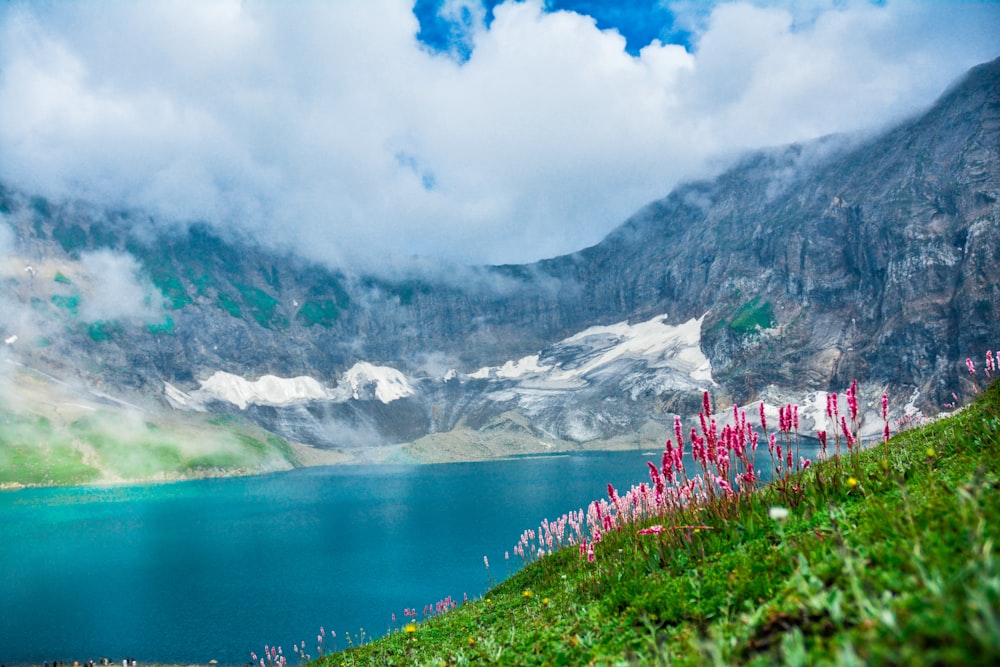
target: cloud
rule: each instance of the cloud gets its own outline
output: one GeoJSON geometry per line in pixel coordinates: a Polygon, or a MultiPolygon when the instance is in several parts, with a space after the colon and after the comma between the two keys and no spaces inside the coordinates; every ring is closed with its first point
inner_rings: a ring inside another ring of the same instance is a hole
{"type": "Polygon", "coordinates": [[[365,261],[375,267],[414,254],[461,263],[522,262],[572,251],[597,242],[635,210],[685,180],[710,174],[742,151],[841,132],[869,130],[922,109],[967,68],[999,55],[1000,7],[989,3],[827,2],[803,3],[670,3],[674,31],[686,31],[691,48],[654,41],[636,52],[616,30],[600,29],[592,17],[566,11],[546,11],[539,0],[495,6],[488,27],[479,2],[442,2],[440,11],[462,30],[455,43],[469,50],[465,59],[429,49],[416,38],[421,26],[406,2],[277,2],[177,0],[150,3],[108,2],[4,3],[0,14],[0,180],[48,196],[78,196],[113,205],[144,208],[168,220],[201,220],[241,229],[329,262],[365,261]]]}
{"type": "Polygon", "coordinates": [[[163,301],[161,293],[147,280],[140,277],[140,265],[130,254],[104,250],[81,254],[80,260],[81,280],[86,283],[86,292],[80,304],[80,317],[88,322],[125,320],[156,321],[163,318],[163,301]]]}
{"type": "Polygon", "coordinates": [[[13,232],[6,220],[4,215],[0,212],[0,261],[2,261],[9,255],[13,254],[15,247],[15,237],[13,232]]]}

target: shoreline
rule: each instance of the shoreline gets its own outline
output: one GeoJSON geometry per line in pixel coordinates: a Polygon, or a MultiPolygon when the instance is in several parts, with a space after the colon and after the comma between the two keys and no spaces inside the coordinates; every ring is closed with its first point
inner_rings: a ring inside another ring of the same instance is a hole
{"type": "MultiPolygon", "coordinates": [[[[634,437],[578,443],[567,441],[542,441],[531,438],[535,443],[519,442],[514,447],[508,438],[503,444],[484,444],[473,433],[453,433],[435,434],[410,443],[377,446],[354,453],[349,450],[325,450],[304,445],[296,445],[297,455],[300,448],[324,453],[300,457],[300,465],[270,469],[250,470],[245,469],[201,471],[195,474],[173,474],[165,472],[148,477],[130,478],[115,477],[73,484],[51,483],[25,483],[14,481],[0,482],[0,493],[34,489],[61,488],[107,488],[169,484],[201,480],[260,476],[303,469],[329,467],[408,465],[421,466],[544,458],[594,452],[647,451],[658,446],[654,441],[645,440],[636,442],[634,437]],[[437,442],[443,435],[450,442],[444,444],[437,442]]],[[[12,663],[3,667],[21,667],[12,663]]],[[[154,667],[176,667],[162,664],[154,667]]]]}

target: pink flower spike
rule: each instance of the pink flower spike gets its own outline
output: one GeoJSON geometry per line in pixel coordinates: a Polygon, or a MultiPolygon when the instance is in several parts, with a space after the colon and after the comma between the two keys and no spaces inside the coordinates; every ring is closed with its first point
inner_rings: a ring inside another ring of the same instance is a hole
{"type": "Polygon", "coordinates": [[[663,530],[663,525],[654,525],[647,528],[638,530],[636,534],[643,535],[647,535],[660,534],[663,530]]]}
{"type": "Polygon", "coordinates": [[[883,393],[882,398],[882,414],[883,420],[888,420],[888,398],[886,393],[883,393]]]}
{"type": "Polygon", "coordinates": [[[761,401],[759,407],[759,411],[761,426],[762,430],[767,430],[766,418],[765,413],[765,405],[763,401],[761,401]]]}
{"type": "Polygon", "coordinates": [[[967,367],[970,374],[970,375],[974,375],[975,373],[975,368],[971,358],[967,358],[966,361],[967,367]]]}
{"type": "Polygon", "coordinates": [[[709,392],[704,390],[703,395],[703,407],[704,413],[706,417],[710,417],[712,414],[709,392]]]}

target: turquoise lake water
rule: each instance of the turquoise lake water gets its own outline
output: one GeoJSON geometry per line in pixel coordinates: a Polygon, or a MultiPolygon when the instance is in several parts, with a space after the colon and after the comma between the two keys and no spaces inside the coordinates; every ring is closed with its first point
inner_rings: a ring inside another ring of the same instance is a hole
{"type": "Polygon", "coordinates": [[[313,655],[320,626],[337,633],[339,649],[345,646],[345,633],[380,636],[390,629],[392,613],[402,620],[404,607],[424,608],[450,595],[457,600],[482,596],[489,581],[482,557],[488,556],[493,582],[505,578],[519,563],[503,559],[523,531],[605,495],[609,481],[621,489],[647,480],[646,457],[640,452],[604,452],[477,463],[424,466],[362,466],[314,468],[263,476],[109,488],[30,489],[0,493],[0,660],[5,665],[62,661],[135,658],[140,662],[245,664],[251,650],[261,654],[265,643],[282,646],[289,656],[292,644],[305,640],[313,655]]]}

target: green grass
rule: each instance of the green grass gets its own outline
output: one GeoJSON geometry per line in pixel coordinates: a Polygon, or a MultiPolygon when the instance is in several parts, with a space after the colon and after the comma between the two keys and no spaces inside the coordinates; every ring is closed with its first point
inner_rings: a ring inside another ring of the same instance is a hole
{"type": "Polygon", "coordinates": [[[87,334],[94,342],[104,342],[116,336],[120,336],[124,330],[122,324],[118,322],[97,321],[87,324],[87,334]]]}
{"type": "Polygon", "coordinates": [[[74,316],[78,315],[79,311],[80,299],[78,295],[72,295],[66,296],[57,294],[52,296],[49,300],[57,307],[67,311],[74,316]]]}
{"type": "Polygon", "coordinates": [[[634,528],[608,534],[596,547],[594,563],[581,558],[577,549],[563,549],[529,565],[476,601],[417,624],[414,632],[395,631],[381,639],[321,658],[316,664],[336,666],[379,665],[966,665],[1000,663],[1000,566],[993,548],[1000,534],[1000,384],[996,383],[971,406],[955,416],[893,437],[886,451],[883,445],[816,464],[800,474],[734,501],[720,500],[677,517],[676,525],[704,526],[639,536],[634,528]],[[790,511],[785,521],[773,520],[768,511],[777,505],[790,511]]]}
{"type": "Polygon", "coordinates": [[[4,413],[0,415],[0,483],[73,485],[95,480],[98,475],[97,471],[82,463],[82,454],[72,446],[71,438],[54,426],[50,420],[36,416],[23,416],[4,413]]]}
{"type": "Polygon", "coordinates": [[[167,315],[162,322],[151,323],[147,324],[147,330],[154,335],[161,335],[165,334],[170,335],[175,333],[175,322],[171,316],[167,315]]]}
{"type": "Polygon", "coordinates": [[[238,290],[252,318],[261,326],[267,328],[287,328],[288,324],[287,320],[278,310],[279,302],[277,298],[254,286],[240,283],[234,283],[234,287],[238,290]]]}
{"type": "Polygon", "coordinates": [[[296,321],[305,326],[309,326],[318,325],[329,328],[336,322],[339,317],[341,310],[333,300],[323,299],[307,299],[301,306],[295,317],[296,321]]]}
{"type": "Polygon", "coordinates": [[[161,424],[143,421],[138,416],[100,410],[70,421],[17,412],[0,405],[0,484],[46,485],[73,485],[110,479],[139,480],[158,478],[162,476],[185,477],[211,473],[269,470],[298,464],[297,457],[289,444],[280,438],[255,430],[251,433],[244,422],[231,420],[225,424],[213,424],[195,417],[180,423],[161,424]]]}
{"type": "Polygon", "coordinates": [[[730,329],[740,334],[744,334],[772,327],[775,323],[772,307],[768,300],[761,304],[759,298],[754,298],[743,305],[734,313],[728,325],[730,329]]]}

